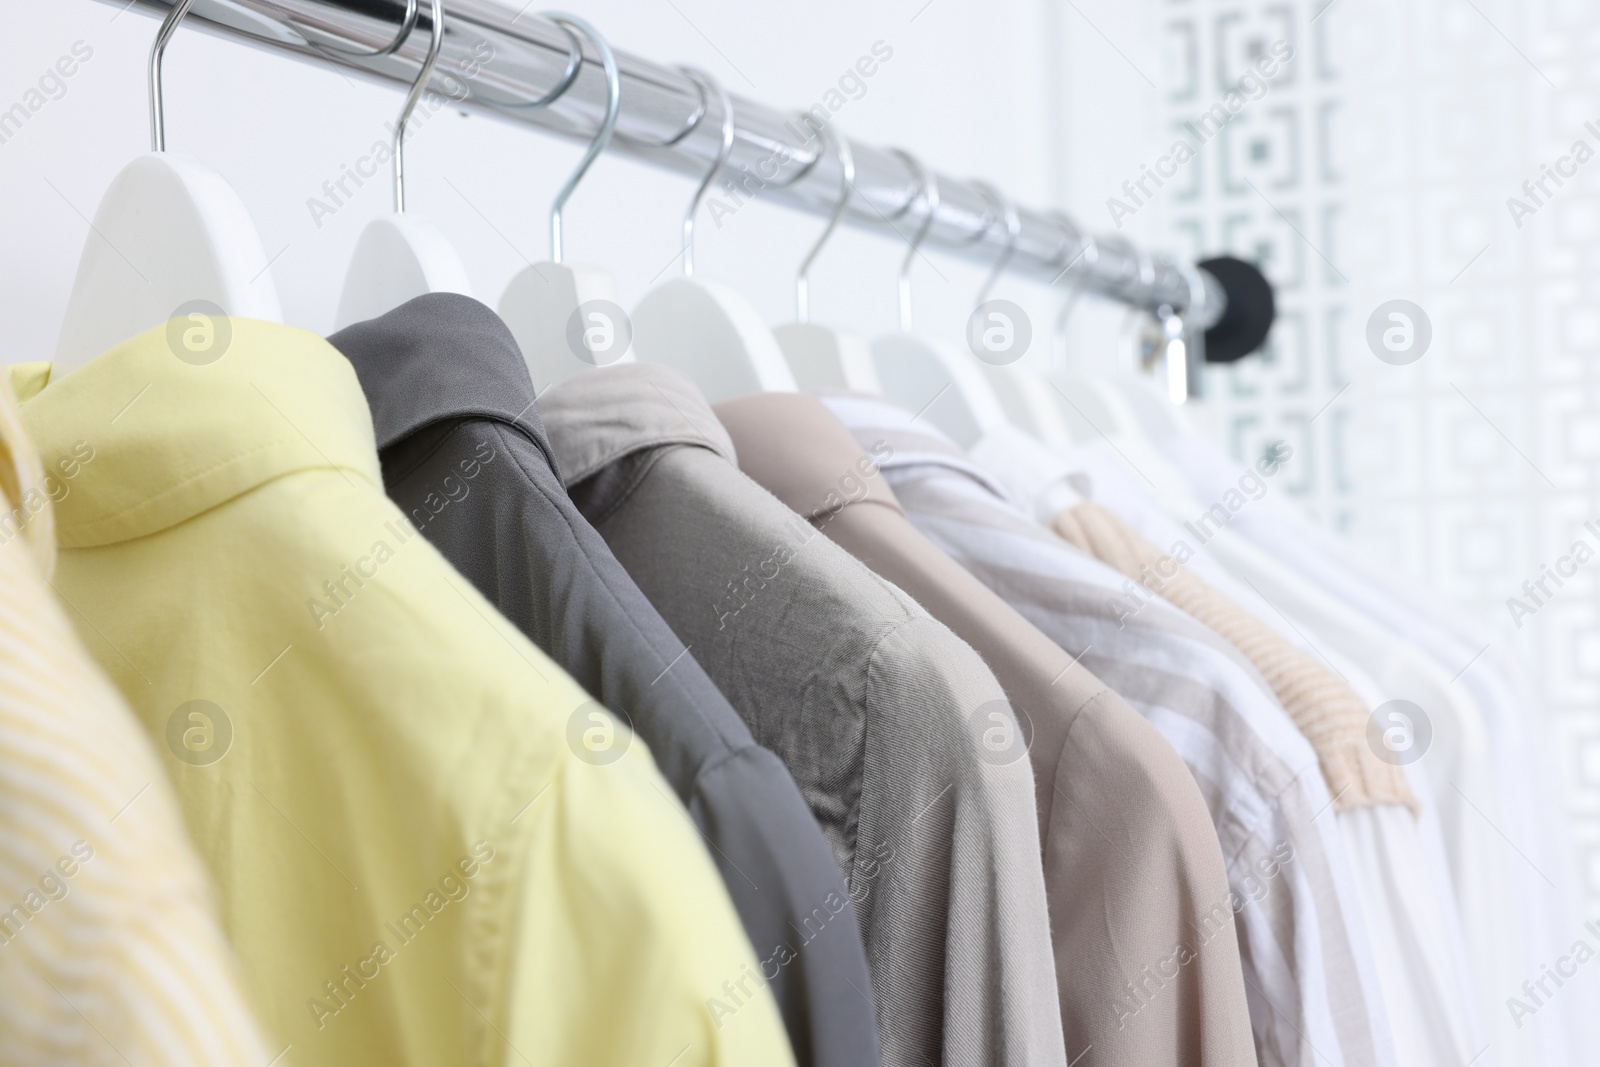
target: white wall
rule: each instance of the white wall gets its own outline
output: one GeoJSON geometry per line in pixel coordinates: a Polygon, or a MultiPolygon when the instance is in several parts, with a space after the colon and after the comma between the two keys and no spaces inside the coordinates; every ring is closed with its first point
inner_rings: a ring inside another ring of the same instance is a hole
{"type": "MultiPolygon", "coordinates": [[[[834,0],[803,5],[682,0],[657,3],[579,0],[566,6],[597,24],[615,46],[665,62],[691,63],[715,74],[734,92],[776,106],[809,106],[879,39],[895,51],[860,99],[848,103],[835,120],[851,137],[907,147],[946,172],[988,178],[1027,203],[1046,203],[1059,187],[1052,174],[1050,71],[1061,51],[1046,40],[1046,6],[1037,0],[899,2],[869,6],[834,0]]],[[[165,62],[169,149],[200,158],[231,181],[257,221],[288,322],[322,333],[331,329],[345,264],[365,222],[389,210],[388,186],[375,180],[319,229],[306,202],[378,139],[401,105],[401,87],[376,86],[214,36],[179,30],[165,62]]],[[[156,20],[97,0],[58,0],[49,4],[8,4],[12,28],[0,41],[0,110],[18,100],[79,40],[94,54],[0,152],[0,310],[6,324],[0,355],[6,361],[49,358],[94,206],[118,169],[148,147],[144,69],[156,20]]],[[[443,111],[408,141],[408,207],[436,222],[462,253],[479,297],[492,304],[523,263],[545,258],[547,203],[579,153],[579,146],[493,118],[443,111]]],[[[609,155],[598,162],[568,207],[568,259],[603,264],[617,276],[628,306],[673,262],[690,181],[609,155]]],[[[793,316],[793,269],[820,226],[818,220],[760,202],[715,226],[702,212],[697,250],[701,272],[736,283],[774,325],[793,316]]],[[[813,271],[814,314],[871,333],[894,325],[899,247],[883,237],[844,231],[813,271]]],[[[917,272],[918,323],[959,333],[983,271],[936,255],[917,272]]],[[[1050,296],[1028,295],[1048,314],[1050,296]]]]}

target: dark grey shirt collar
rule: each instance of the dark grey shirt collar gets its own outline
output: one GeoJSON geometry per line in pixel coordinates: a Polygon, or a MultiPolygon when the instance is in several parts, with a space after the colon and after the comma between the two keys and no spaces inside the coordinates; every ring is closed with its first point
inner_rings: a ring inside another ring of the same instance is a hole
{"type": "Polygon", "coordinates": [[[517,343],[499,316],[476,300],[460,294],[436,293],[420,297],[386,315],[345,329],[328,338],[352,363],[369,402],[379,451],[433,423],[463,417],[486,417],[514,425],[530,437],[548,457],[553,454],[535,403],[534,387],[517,343]]]}

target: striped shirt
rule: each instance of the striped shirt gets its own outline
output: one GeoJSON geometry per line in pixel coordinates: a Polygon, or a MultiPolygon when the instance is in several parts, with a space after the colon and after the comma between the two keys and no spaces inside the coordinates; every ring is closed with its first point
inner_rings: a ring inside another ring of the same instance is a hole
{"type": "Polygon", "coordinates": [[[902,410],[875,398],[829,395],[824,402],[861,441],[887,441],[893,454],[879,466],[914,524],[1143,714],[1167,739],[1190,767],[1210,808],[1227,864],[1258,1057],[1263,1067],[1351,1067],[1397,1062],[1351,867],[1314,752],[1277,704],[1262,677],[1236,649],[1190,617],[1078,551],[1009,503],[997,482],[967,459],[946,439],[902,410]]]}
{"type": "Polygon", "coordinates": [[[0,488],[5,496],[0,523],[0,1063],[13,1064],[264,1066],[274,1061],[245,1003],[233,957],[214,917],[211,888],[184,833],[165,775],[135,719],[81,648],[47,581],[55,553],[51,502],[73,491],[72,478],[94,455],[91,443],[46,473],[22,432],[11,388],[0,377],[0,488]]]}

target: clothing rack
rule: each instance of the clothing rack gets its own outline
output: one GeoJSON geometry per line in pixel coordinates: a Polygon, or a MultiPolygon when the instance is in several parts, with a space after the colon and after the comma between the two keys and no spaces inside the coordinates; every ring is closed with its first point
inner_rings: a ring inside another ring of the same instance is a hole
{"type": "MultiPolygon", "coordinates": [[[[1006,220],[993,201],[968,181],[936,173],[939,197],[924,243],[987,265],[1006,257],[1006,269],[1048,281],[1061,279],[1108,298],[1153,311],[1165,306],[1187,318],[1189,328],[1204,330],[1224,316],[1229,288],[1210,271],[1145,253],[1120,236],[1089,237],[1063,214],[1016,206],[1021,227],[1012,244],[1006,220]]],[[[606,78],[592,45],[532,11],[521,14],[489,0],[447,0],[443,46],[429,86],[459,106],[482,110],[587,142],[604,119],[606,78]],[[582,47],[583,62],[573,71],[573,47],[582,47]]],[[[422,0],[197,0],[182,24],[400,84],[411,85],[425,60],[431,31],[429,4],[422,0]]],[[[714,164],[721,142],[716,106],[685,72],[616,50],[621,79],[620,110],[612,146],[631,155],[700,179],[714,164]]],[[[781,202],[826,217],[835,209],[842,176],[836,155],[793,113],[734,96],[735,126],[732,152],[717,179],[720,190],[731,177],[751,196],[781,202]]],[[[910,240],[924,222],[920,179],[906,159],[888,149],[851,141],[856,176],[845,221],[866,229],[896,232],[910,240]]],[[[172,6],[173,0],[135,0],[135,6],[161,18],[172,6]]],[[[124,8],[126,0],[103,1],[124,8]]]]}

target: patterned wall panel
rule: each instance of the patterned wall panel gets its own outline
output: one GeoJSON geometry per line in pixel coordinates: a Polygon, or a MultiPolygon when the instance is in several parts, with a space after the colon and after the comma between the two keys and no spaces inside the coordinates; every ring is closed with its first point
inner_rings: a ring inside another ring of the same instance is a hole
{"type": "Polygon", "coordinates": [[[1411,5],[1369,0],[1266,2],[1163,0],[1165,127],[1186,131],[1235,86],[1254,59],[1287,40],[1296,58],[1202,150],[1189,185],[1164,203],[1172,246],[1193,253],[1225,251],[1259,261],[1277,287],[1282,317],[1262,358],[1208,371],[1207,391],[1225,442],[1242,459],[1279,437],[1295,442],[1298,463],[1284,486],[1310,514],[1469,613],[1500,646],[1515,650],[1542,691],[1593,911],[1600,915],[1600,559],[1561,588],[1560,595],[1518,630],[1505,601],[1576,540],[1600,513],[1600,67],[1600,8],[1590,0],[1425,0],[1411,5]],[[1418,302],[1433,323],[1433,346],[1418,363],[1398,368],[1377,360],[1365,341],[1366,320],[1378,304],[1396,297],[1418,302]],[[1557,182],[1548,171],[1582,141],[1597,155],[1557,182]],[[1515,218],[1509,197],[1532,209],[1515,218]]]}

